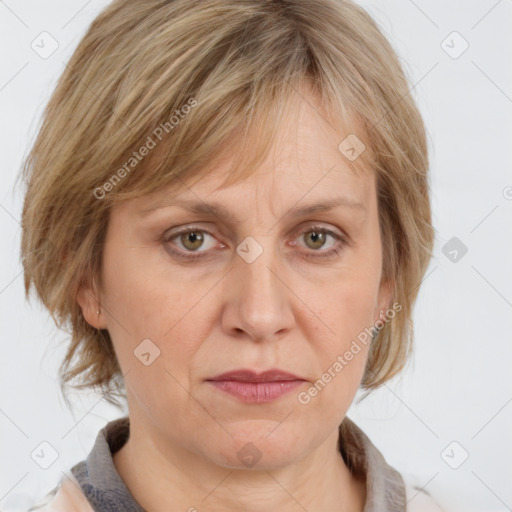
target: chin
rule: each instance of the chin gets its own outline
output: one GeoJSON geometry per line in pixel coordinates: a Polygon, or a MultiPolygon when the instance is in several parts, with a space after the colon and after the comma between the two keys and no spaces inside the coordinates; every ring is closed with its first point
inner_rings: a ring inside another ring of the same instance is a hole
{"type": "Polygon", "coordinates": [[[284,429],[278,434],[277,430],[281,429],[281,425],[276,428],[276,423],[272,421],[272,428],[261,429],[261,420],[252,423],[260,424],[259,428],[251,429],[249,425],[244,425],[243,431],[234,431],[228,428],[232,436],[224,446],[217,445],[210,447],[208,458],[218,465],[232,469],[276,470],[288,466],[305,455],[306,447],[301,447],[296,438],[288,431],[284,429]],[[253,436],[250,431],[254,432],[253,436]]]}

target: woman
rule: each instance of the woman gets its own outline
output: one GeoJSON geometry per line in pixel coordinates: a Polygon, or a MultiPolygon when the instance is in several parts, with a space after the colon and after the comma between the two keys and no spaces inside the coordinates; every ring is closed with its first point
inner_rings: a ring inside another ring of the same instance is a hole
{"type": "Polygon", "coordinates": [[[152,511],[167,510],[259,510],[357,511],[440,510],[425,492],[412,488],[346,414],[359,386],[369,393],[398,373],[409,358],[412,338],[412,308],[431,255],[433,242],[428,185],[428,160],[424,126],[395,53],[368,14],[351,2],[332,0],[114,1],[93,23],[71,59],[46,110],[41,130],[24,168],[27,190],[24,206],[22,247],[27,294],[33,285],[59,326],[70,321],[73,334],[62,369],[62,384],[96,388],[114,404],[126,396],[130,415],[111,422],[100,432],[88,459],[76,464],[39,510],[152,511]]]}

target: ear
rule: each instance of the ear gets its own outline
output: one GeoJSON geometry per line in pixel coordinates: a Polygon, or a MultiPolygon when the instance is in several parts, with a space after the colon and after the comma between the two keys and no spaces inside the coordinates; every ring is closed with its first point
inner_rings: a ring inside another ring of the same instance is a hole
{"type": "Polygon", "coordinates": [[[78,291],[76,299],[82,311],[82,313],[86,321],[93,327],[97,329],[102,329],[106,327],[103,312],[99,300],[99,295],[93,282],[92,286],[84,281],[83,280],[78,291]]]}
{"type": "Polygon", "coordinates": [[[377,303],[377,307],[374,316],[374,324],[380,319],[385,320],[387,311],[390,307],[394,288],[394,283],[390,280],[382,280],[380,284],[378,295],[377,303]]]}

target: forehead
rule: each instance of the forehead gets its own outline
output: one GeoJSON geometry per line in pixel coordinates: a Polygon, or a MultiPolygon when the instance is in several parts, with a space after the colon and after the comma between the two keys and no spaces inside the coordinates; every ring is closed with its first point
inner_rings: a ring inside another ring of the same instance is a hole
{"type": "Polygon", "coordinates": [[[264,165],[246,178],[223,186],[225,173],[222,167],[213,170],[191,186],[185,185],[178,189],[168,186],[159,191],[139,198],[136,210],[141,216],[145,216],[160,208],[175,206],[193,213],[210,215],[235,222],[241,217],[247,218],[252,215],[260,215],[265,208],[280,217],[285,216],[298,217],[328,211],[334,209],[342,209],[354,215],[364,216],[374,199],[373,195],[375,187],[374,176],[370,173],[355,173],[352,169],[344,167],[338,162],[326,169],[319,165],[311,166],[302,161],[297,165],[284,161],[278,166],[267,167],[264,165]]]}
{"type": "Polygon", "coordinates": [[[143,197],[135,211],[136,218],[143,219],[161,212],[165,216],[165,210],[170,207],[177,213],[183,211],[214,220],[219,220],[232,226],[245,222],[268,221],[272,223],[276,221],[299,220],[307,217],[326,214],[333,211],[342,218],[351,219],[358,224],[376,216],[377,209],[374,188],[371,175],[356,175],[350,170],[343,172],[336,168],[332,168],[322,175],[311,171],[308,182],[300,180],[294,181],[290,172],[282,173],[276,181],[269,177],[270,173],[251,176],[227,187],[215,188],[219,178],[214,173],[192,187],[183,189],[178,192],[174,190],[163,190],[157,196],[143,197]]]}
{"type": "MultiPolygon", "coordinates": [[[[318,98],[305,89],[292,96],[286,105],[270,149],[259,166],[233,180],[231,176],[236,162],[243,158],[243,151],[237,140],[227,140],[224,158],[213,165],[204,167],[193,180],[182,179],[136,199],[138,211],[145,212],[158,206],[180,202],[195,203],[194,210],[201,211],[201,204],[213,201],[226,205],[230,204],[242,207],[244,203],[257,202],[270,198],[271,206],[289,208],[293,203],[312,204],[325,200],[343,202],[346,206],[366,203],[375,187],[375,176],[367,164],[361,162],[365,159],[364,150],[358,161],[347,158],[345,140],[355,137],[354,130],[364,139],[355,122],[351,127],[337,123],[322,110],[318,98]]],[[[257,146],[259,142],[257,133],[249,133],[244,143],[249,148],[257,146]]]]}

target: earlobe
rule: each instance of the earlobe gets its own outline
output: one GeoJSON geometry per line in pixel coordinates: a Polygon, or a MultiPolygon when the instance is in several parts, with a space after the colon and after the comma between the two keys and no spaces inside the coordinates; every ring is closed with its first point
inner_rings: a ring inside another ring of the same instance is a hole
{"type": "Polygon", "coordinates": [[[76,299],[82,311],[84,319],[93,327],[97,329],[101,329],[104,328],[103,321],[103,317],[99,301],[96,296],[97,295],[90,286],[84,284],[80,286],[76,299]]]}
{"type": "Polygon", "coordinates": [[[382,281],[379,289],[378,300],[378,305],[377,310],[375,313],[375,322],[385,322],[387,317],[387,311],[390,309],[394,286],[390,280],[382,281]]]}

